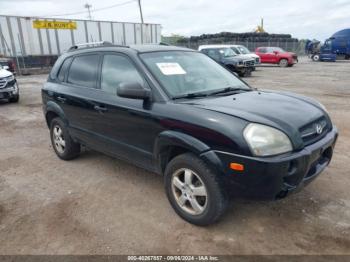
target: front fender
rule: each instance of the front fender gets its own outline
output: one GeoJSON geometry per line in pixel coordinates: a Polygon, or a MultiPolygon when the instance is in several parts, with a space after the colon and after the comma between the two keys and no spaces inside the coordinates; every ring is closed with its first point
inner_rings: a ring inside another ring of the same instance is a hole
{"type": "Polygon", "coordinates": [[[220,172],[222,172],[222,162],[213,151],[211,151],[210,147],[201,141],[196,138],[186,134],[180,132],[174,131],[165,131],[160,133],[157,138],[154,145],[154,153],[153,151],[155,162],[161,174],[163,169],[162,164],[162,153],[166,152],[168,148],[173,146],[177,147],[181,147],[187,151],[192,152],[204,161],[211,167],[220,172]]]}
{"type": "Polygon", "coordinates": [[[224,62],[224,65],[227,66],[237,67],[238,63],[232,62],[224,62]]]}
{"type": "Polygon", "coordinates": [[[154,146],[154,157],[158,156],[161,151],[165,148],[169,146],[178,146],[186,149],[198,155],[206,151],[210,150],[209,146],[204,143],[201,141],[189,135],[180,132],[174,131],[165,131],[161,133],[160,133],[156,139],[154,146]]]}

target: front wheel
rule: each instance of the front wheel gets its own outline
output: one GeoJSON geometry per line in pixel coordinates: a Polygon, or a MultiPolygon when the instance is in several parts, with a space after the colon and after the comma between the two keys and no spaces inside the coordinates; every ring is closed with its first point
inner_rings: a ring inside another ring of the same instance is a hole
{"type": "Polygon", "coordinates": [[[279,66],[282,67],[288,67],[288,60],[286,59],[281,59],[279,63],[279,66]]]}
{"type": "Polygon", "coordinates": [[[204,162],[191,153],[186,153],[176,157],[167,165],[165,173],[165,187],[167,196],[172,206],[178,215],[190,223],[202,226],[211,224],[217,221],[222,215],[226,209],[228,200],[225,192],[222,187],[217,174],[211,170],[209,168],[204,162]]]}

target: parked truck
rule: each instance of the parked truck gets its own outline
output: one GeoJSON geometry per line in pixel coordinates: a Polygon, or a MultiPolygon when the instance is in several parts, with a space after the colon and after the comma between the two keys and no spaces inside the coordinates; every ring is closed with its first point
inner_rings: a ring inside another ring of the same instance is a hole
{"type": "Polygon", "coordinates": [[[337,59],[350,59],[350,27],[337,32],[325,41],[325,43],[318,48],[315,48],[314,44],[318,44],[317,42],[311,43],[309,49],[311,58],[315,61],[334,61],[337,59]]]}

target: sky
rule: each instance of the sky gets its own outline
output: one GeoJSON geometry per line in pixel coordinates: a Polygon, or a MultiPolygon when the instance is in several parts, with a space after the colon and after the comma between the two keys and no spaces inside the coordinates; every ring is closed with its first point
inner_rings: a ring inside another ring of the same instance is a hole
{"type": "MultiPolygon", "coordinates": [[[[162,35],[178,34],[186,36],[198,35],[206,33],[231,32],[250,32],[254,30],[263,16],[265,29],[268,33],[287,33],[299,39],[314,39],[324,40],[337,31],[346,28],[350,28],[350,0],[317,0],[312,1],[298,0],[221,0],[217,1],[209,0],[141,0],[145,23],[157,23],[162,25],[162,35]]],[[[98,20],[108,20],[126,22],[141,22],[137,0],[5,0],[0,0],[0,15],[41,16],[50,17],[54,15],[69,14],[79,12],[84,13],[72,15],[57,16],[53,18],[72,18],[87,19],[88,15],[84,6],[88,2],[92,7],[92,18],[98,20]],[[104,8],[112,5],[120,5],[110,8],[104,8]],[[103,8],[99,11],[93,10],[103,8]]]]}

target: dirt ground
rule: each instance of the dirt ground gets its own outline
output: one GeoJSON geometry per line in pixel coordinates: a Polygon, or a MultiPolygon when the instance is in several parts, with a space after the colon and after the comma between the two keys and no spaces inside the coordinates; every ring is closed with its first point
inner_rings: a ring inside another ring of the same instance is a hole
{"type": "Polygon", "coordinates": [[[90,151],[84,152],[77,160],[66,162],[58,159],[53,152],[49,140],[49,133],[42,115],[40,89],[47,75],[18,77],[22,97],[18,105],[0,102],[0,254],[192,254],[350,254],[350,174],[348,165],[350,161],[350,62],[316,63],[304,59],[294,67],[284,69],[273,66],[260,67],[251,78],[245,78],[252,86],[260,88],[292,91],[318,99],[327,107],[334,122],[340,131],[340,135],[331,165],[320,177],[302,191],[283,200],[275,202],[256,202],[244,200],[233,201],[227,213],[219,223],[205,228],[196,227],[181,220],[172,209],[165,196],[162,178],[124,162],[90,151]]]}

